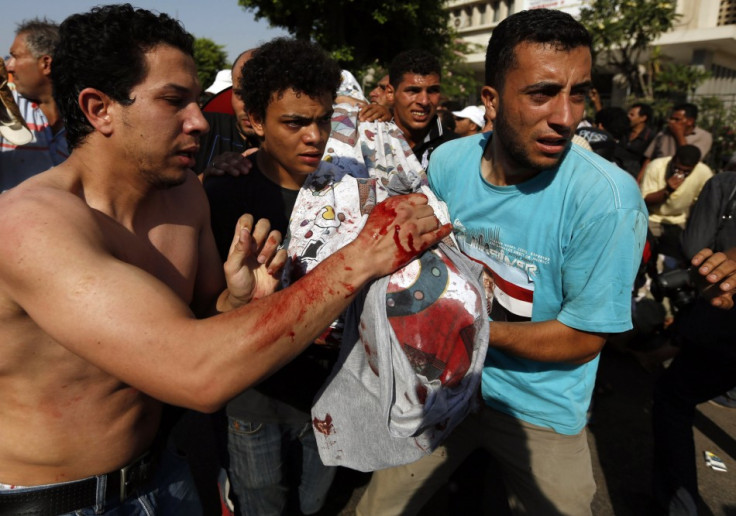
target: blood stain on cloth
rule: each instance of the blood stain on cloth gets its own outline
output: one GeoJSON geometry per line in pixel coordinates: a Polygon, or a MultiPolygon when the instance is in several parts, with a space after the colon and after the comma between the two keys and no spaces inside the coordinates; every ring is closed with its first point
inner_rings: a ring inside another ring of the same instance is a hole
{"type": "Polygon", "coordinates": [[[334,427],[332,423],[332,419],[331,414],[327,413],[324,420],[321,420],[315,417],[312,422],[315,430],[327,436],[331,435],[334,431],[334,427]]]}

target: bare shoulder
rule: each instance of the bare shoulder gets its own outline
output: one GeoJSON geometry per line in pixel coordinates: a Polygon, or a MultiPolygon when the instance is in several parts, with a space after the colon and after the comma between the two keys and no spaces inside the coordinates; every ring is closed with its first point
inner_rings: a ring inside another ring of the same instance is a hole
{"type": "Polygon", "coordinates": [[[23,184],[0,195],[0,212],[4,213],[0,220],[0,259],[4,264],[8,264],[7,258],[24,254],[28,250],[26,246],[30,244],[35,248],[42,246],[53,248],[64,245],[63,240],[76,235],[90,242],[94,241],[94,212],[78,195],[45,182],[33,182],[23,184]]]}

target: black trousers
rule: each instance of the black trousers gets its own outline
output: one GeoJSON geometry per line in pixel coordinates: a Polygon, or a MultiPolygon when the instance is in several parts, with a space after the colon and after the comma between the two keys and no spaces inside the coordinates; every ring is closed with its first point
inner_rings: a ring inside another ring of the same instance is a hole
{"type": "Polygon", "coordinates": [[[655,501],[667,515],[686,515],[697,514],[698,493],[694,441],[692,428],[696,405],[722,394],[736,386],[736,344],[725,342],[715,343],[707,346],[686,342],[682,350],[659,380],[655,388],[653,412],[654,462],[653,476],[655,501]]]}

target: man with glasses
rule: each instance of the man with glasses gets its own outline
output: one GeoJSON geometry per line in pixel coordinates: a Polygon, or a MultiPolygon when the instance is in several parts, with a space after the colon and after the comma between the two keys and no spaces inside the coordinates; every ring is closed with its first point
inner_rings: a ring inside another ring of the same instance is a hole
{"type": "Polygon", "coordinates": [[[713,176],[713,171],[701,161],[701,151],[695,145],[685,145],[678,148],[674,156],[655,159],[647,167],[642,178],[641,191],[649,211],[649,229],[658,241],[658,251],[668,256],[679,257],[681,253],[679,241],[687,220],[690,208],[694,203],[707,180],[713,176]]]}
{"type": "MultiPolygon", "coordinates": [[[[63,162],[69,154],[65,137],[64,126],[52,94],[51,66],[55,47],[59,38],[57,25],[45,19],[34,19],[25,21],[18,25],[15,38],[10,49],[10,55],[6,63],[7,73],[13,75],[13,84],[12,97],[32,135],[31,141],[22,145],[17,145],[0,135],[0,192],[13,187],[28,178],[63,162]]],[[[5,86],[8,76],[0,70],[0,87],[5,86]]]]}

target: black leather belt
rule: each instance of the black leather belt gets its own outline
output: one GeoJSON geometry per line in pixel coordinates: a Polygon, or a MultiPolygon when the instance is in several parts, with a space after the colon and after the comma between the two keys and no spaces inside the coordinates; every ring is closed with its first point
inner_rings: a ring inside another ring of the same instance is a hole
{"type": "Polygon", "coordinates": [[[106,484],[104,499],[105,505],[117,503],[125,499],[137,488],[142,486],[153,477],[157,458],[151,452],[147,452],[124,468],[106,474],[92,477],[83,480],[47,486],[30,491],[22,490],[14,490],[0,491],[0,515],[27,516],[54,516],[93,506],[97,505],[97,484],[105,478],[106,484]]]}

